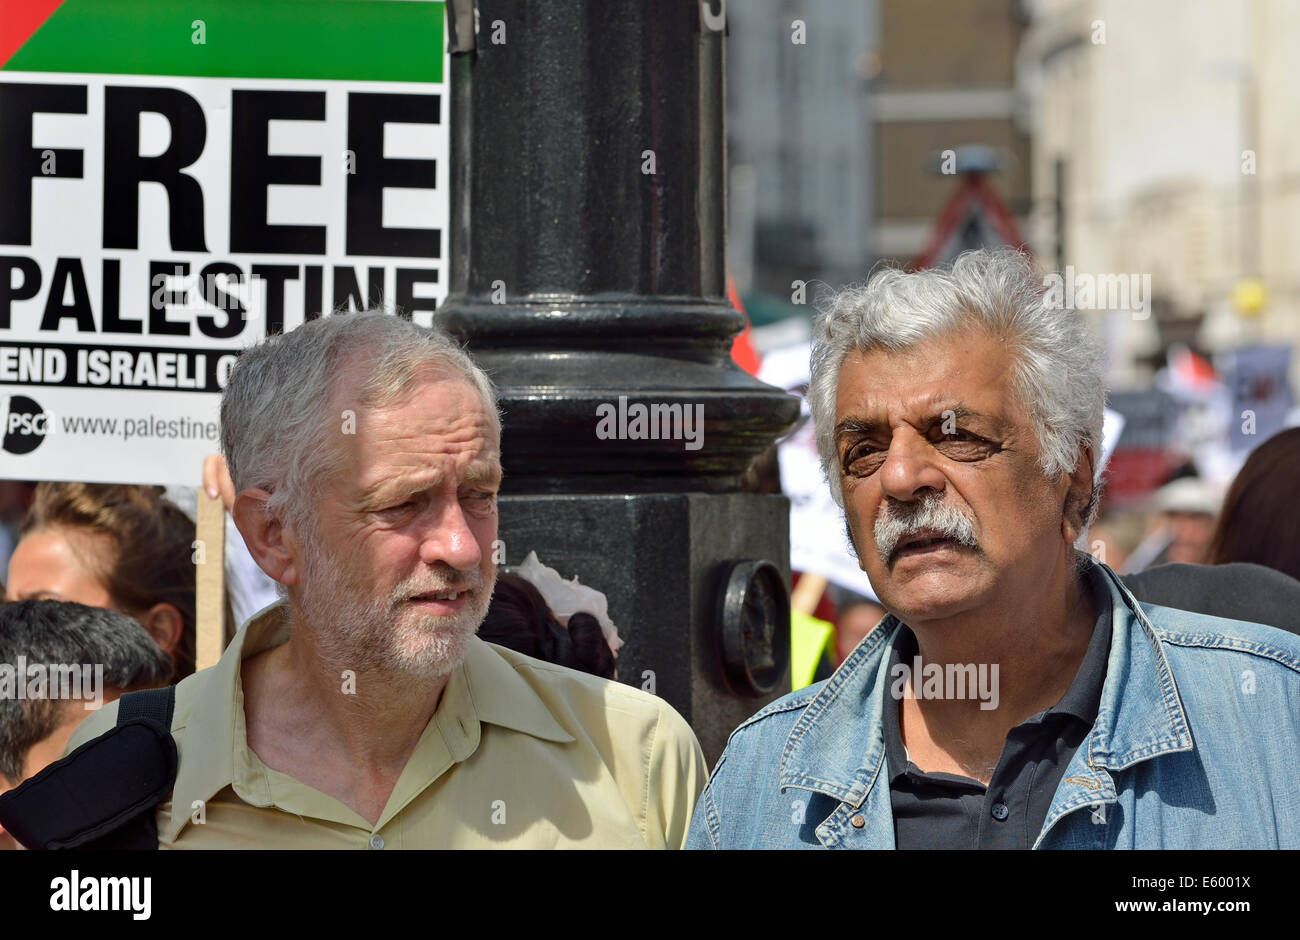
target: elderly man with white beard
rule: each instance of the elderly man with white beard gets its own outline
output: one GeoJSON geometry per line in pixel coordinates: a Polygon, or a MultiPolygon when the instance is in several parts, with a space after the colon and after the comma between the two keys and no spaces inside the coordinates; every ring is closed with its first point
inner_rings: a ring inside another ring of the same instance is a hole
{"type": "MultiPolygon", "coordinates": [[[[217,664],[178,685],[170,729],[181,754],[171,795],[156,807],[157,840],[160,848],[680,848],[707,768],[686,722],[662,700],[631,687],[542,662],[477,639],[496,578],[497,494],[501,479],[499,420],[491,382],[448,337],[397,317],[372,313],[326,317],[243,352],[221,401],[222,444],[235,490],[233,517],[257,564],[279,584],[284,599],[253,616],[217,664]]],[[[115,724],[110,707],[82,727],[70,747],[88,742],[115,724]]]]}
{"type": "Polygon", "coordinates": [[[771,703],[733,733],[697,805],[688,846],[702,848],[1300,848],[1300,800],[1294,777],[1300,762],[1300,638],[1271,627],[1139,603],[1108,567],[1073,547],[1095,513],[1104,398],[1100,351],[1079,314],[1046,300],[1045,282],[1025,255],[1004,251],[966,253],[949,270],[885,271],[832,297],[816,327],[809,394],[821,460],[859,559],[888,614],[858,645],[830,679],[771,703]]]}

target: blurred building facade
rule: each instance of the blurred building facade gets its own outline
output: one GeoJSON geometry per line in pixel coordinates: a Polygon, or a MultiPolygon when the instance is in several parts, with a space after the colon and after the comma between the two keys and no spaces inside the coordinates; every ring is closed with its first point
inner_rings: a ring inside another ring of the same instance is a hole
{"type": "Polygon", "coordinates": [[[961,183],[957,176],[940,174],[940,153],[975,146],[995,156],[1001,168],[988,179],[1022,230],[1031,204],[1029,141],[1015,88],[1017,54],[1026,21],[1019,0],[854,0],[747,0],[727,7],[727,106],[729,161],[728,263],[756,324],[765,321],[765,303],[799,313],[789,302],[792,281],[824,281],[835,286],[863,279],[880,258],[908,264],[922,252],[942,210],[961,183]]]}
{"type": "Polygon", "coordinates": [[[742,296],[766,295],[789,306],[792,281],[822,280],[835,285],[864,278],[870,266],[869,236],[873,195],[872,133],[867,114],[867,91],[875,60],[876,0],[845,2],[821,0],[746,0],[727,5],[727,119],[729,174],[728,263],[742,296]]]}
{"type": "Polygon", "coordinates": [[[922,253],[942,209],[961,183],[956,175],[943,175],[940,154],[974,147],[994,154],[1001,168],[988,179],[1021,229],[1030,207],[1031,171],[1029,137],[1016,100],[1016,60],[1026,21],[1019,0],[879,0],[880,69],[871,86],[870,109],[876,149],[875,208],[871,247],[874,256],[908,263],[922,253]]]}
{"type": "Polygon", "coordinates": [[[1183,344],[1211,355],[1242,346],[1300,343],[1300,258],[1294,221],[1300,208],[1300,5],[1286,0],[1144,0],[1028,0],[1030,26],[1021,49],[1018,83],[1033,123],[1033,214],[1027,237],[1046,266],[1096,274],[1150,274],[1150,317],[1135,317],[1132,310],[1093,311],[1097,327],[1108,339],[1111,384],[1121,387],[1147,386],[1170,344],[1183,344]]]}

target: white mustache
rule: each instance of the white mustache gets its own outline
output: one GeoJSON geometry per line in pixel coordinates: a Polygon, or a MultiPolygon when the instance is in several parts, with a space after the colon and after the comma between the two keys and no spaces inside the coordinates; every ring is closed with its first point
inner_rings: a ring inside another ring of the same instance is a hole
{"type": "Polygon", "coordinates": [[[882,562],[887,564],[901,540],[924,531],[934,532],[937,537],[950,538],[962,545],[973,548],[978,547],[973,520],[935,493],[929,492],[915,504],[889,502],[874,524],[876,546],[882,562]]]}

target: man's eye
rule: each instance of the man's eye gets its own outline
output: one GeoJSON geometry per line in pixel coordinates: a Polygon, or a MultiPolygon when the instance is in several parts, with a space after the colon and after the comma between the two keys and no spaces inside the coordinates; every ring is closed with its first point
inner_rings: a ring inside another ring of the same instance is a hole
{"type": "Polygon", "coordinates": [[[958,460],[972,460],[987,456],[1000,450],[999,446],[974,434],[964,431],[959,431],[952,435],[946,435],[935,442],[936,449],[948,457],[958,460]]]}
{"type": "Polygon", "coordinates": [[[847,450],[843,462],[843,469],[846,474],[854,476],[865,476],[875,471],[883,461],[883,452],[866,443],[852,446],[847,450]]]}
{"type": "Polygon", "coordinates": [[[932,442],[937,443],[945,441],[956,441],[981,440],[978,436],[968,430],[960,428],[954,428],[951,430],[944,430],[941,425],[937,425],[931,429],[929,437],[932,442]]]}

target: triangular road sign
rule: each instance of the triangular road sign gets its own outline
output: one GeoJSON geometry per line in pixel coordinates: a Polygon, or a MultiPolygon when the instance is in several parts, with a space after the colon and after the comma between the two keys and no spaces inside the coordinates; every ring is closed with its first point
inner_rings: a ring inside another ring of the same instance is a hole
{"type": "Polygon", "coordinates": [[[912,268],[917,269],[949,264],[963,251],[978,248],[1011,247],[1024,250],[1026,246],[1008,209],[982,173],[968,173],[940,213],[924,252],[913,261],[912,268]]]}

